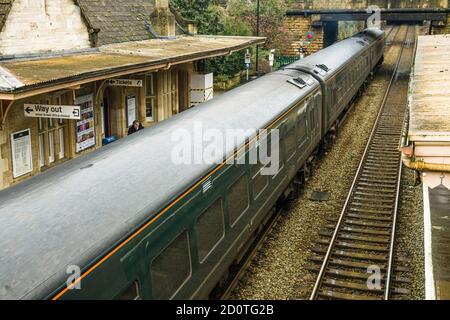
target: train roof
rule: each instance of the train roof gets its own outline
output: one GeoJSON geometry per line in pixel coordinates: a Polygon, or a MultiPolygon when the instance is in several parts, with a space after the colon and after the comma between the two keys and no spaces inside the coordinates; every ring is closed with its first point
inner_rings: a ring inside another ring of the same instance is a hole
{"type": "Polygon", "coordinates": [[[338,42],[326,48],[326,50],[322,50],[313,55],[311,55],[288,66],[285,68],[290,69],[301,70],[312,74],[316,74],[316,77],[325,81],[330,78],[351,59],[360,53],[362,49],[368,47],[375,41],[384,36],[384,31],[377,29],[367,29],[362,32],[357,34],[354,36],[338,42]]]}
{"type": "Polygon", "coordinates": [[[191,135],[197,122],[205,129],[218,129],[222,131],[229,129],[263,128],[303,96],[319,88],[319,83],[310,76],[294,70],[285,70],[272,73],[242,86],[211,101],[181,113],[151,128],[143,130],[85,156],[67,162],[27,181],[0,192],[0,222],[2,233],[0,240],[0,299],[20,299],[43,298],[67,280],[66,268],[70,265],[86,266],[130,232],[164,207],[166,203],[180,194],[214,167],[208,164],[176,165],[171,161],[171,151],[176,142],[171,142],[171,134],[178,129],[185,129],[191,135]],[[303,89],[286,81],[301,76],[310,83],[303,89]]]}

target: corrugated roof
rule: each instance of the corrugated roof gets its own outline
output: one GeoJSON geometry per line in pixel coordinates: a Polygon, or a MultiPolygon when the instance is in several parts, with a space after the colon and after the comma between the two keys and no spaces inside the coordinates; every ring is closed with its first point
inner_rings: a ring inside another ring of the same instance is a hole
{"type": "Polygon", "coordinates": [[[51,87],[57,84],[67,84],[79,81],[89,82],[91,78],[101,76],[105,79],[117,72],[131,73],[136,72],[136,69],[157,67],[160,69],[162,64],[168,65],[186,62],[225,54],[245,48],[252,45],[264,43],[265,38],[258,37],[208,36],[182,36],[172,40],[155,39],[115,44],[100,47],[98,53],[79,54],[39,59],[5,61],[0,63],[0,68],[16,79],[17,83],[8,87],[5,83],[0,84],[0,92],[9,93],[19,93],[37,88],[51,87]],[[20,82],[24,85],[16,85],[20,82]]]}
{"type": "Polygon", "coordinates": [[[6,21],[8,15],[12,6],[14,0],[0,0],[0,31],[2,30],[6,21]]]}
{"type": "Polygon", "coordinates": [[[420,36],[418,40],[417,49],[410,94],[410,121],[409,136],[411,141],[450,141],[450,39],[450,35],[434,35],[432,36],[420,36]]]}
{"type": "Polygon", "coordinates": [[[114,43],[143,40],[151,38],[151,34],[147,30],[145,26],[146,22],[150,23],[150,15],[153,11],[153,1],[147,0],[120,1],[114,0],[76,0],[91,28],[101,30],[98,34],[98,45],[102,45],[114,43]]]}

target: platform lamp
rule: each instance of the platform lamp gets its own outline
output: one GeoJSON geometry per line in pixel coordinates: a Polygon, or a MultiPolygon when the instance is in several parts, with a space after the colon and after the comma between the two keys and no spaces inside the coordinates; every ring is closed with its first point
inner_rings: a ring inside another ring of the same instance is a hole
{"type": "MultiPolygon", "coordinates": [[[[259,37],[260,21],[260,0],[257,0],[256,19],[256,36],[259,37]]],[[[255,65],[256,71],[256,76],[259,76],[259,46],[257,43],[256,50],[256,67],[255,65]]]]}

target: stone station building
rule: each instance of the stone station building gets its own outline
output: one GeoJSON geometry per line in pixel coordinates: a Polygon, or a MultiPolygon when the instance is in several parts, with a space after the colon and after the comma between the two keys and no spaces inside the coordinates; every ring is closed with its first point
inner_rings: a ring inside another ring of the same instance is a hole
{"type": "Polygon", "coordinates": [[[106,143],[126,136],[128,128],[135,119],[142,122],[145,128],[151,126],[208,99],[212,94],[212,78],[197,71],[197,62],[203,59],[230,54],[248,47],[264,43],[264,38],[250,37],[201,36],[196,34],[196,23],[185,19],[165,0],[140,0],[126,1],[104,0],[0,0],[0,189],[8,187],[64,162],[102,147],[106,143]],[[25,104],[34,106],[81,106],[80,119],[29,117],[25,104]]]}

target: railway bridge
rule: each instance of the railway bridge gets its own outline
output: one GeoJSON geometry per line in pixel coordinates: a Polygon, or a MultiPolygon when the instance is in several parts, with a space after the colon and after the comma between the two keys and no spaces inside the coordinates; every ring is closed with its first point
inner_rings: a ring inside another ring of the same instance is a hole
{"type": "Polygon", "coordinates": [[[369,12],[368,7],[375,6],[380,7],[381,20],[386,23],[403,23],[407,22],[419,24],[428,23],[430,34],[450,33],[450,12],[448,0],[341,0],[334,1],[325,0],[298,0],[293,2],[291,6],[286,13],[285,22],[285,27],[289,36],[289,41],[284,53],[290,56],[298,55],[301,44],[309,53],[313,53],[332,44],[338,40],[351,35],[363,29],[368,18],[374,11],[369,12]],[[305,44],[307,31],[314,31],[314,41],[309,44],[305,44]]]}

